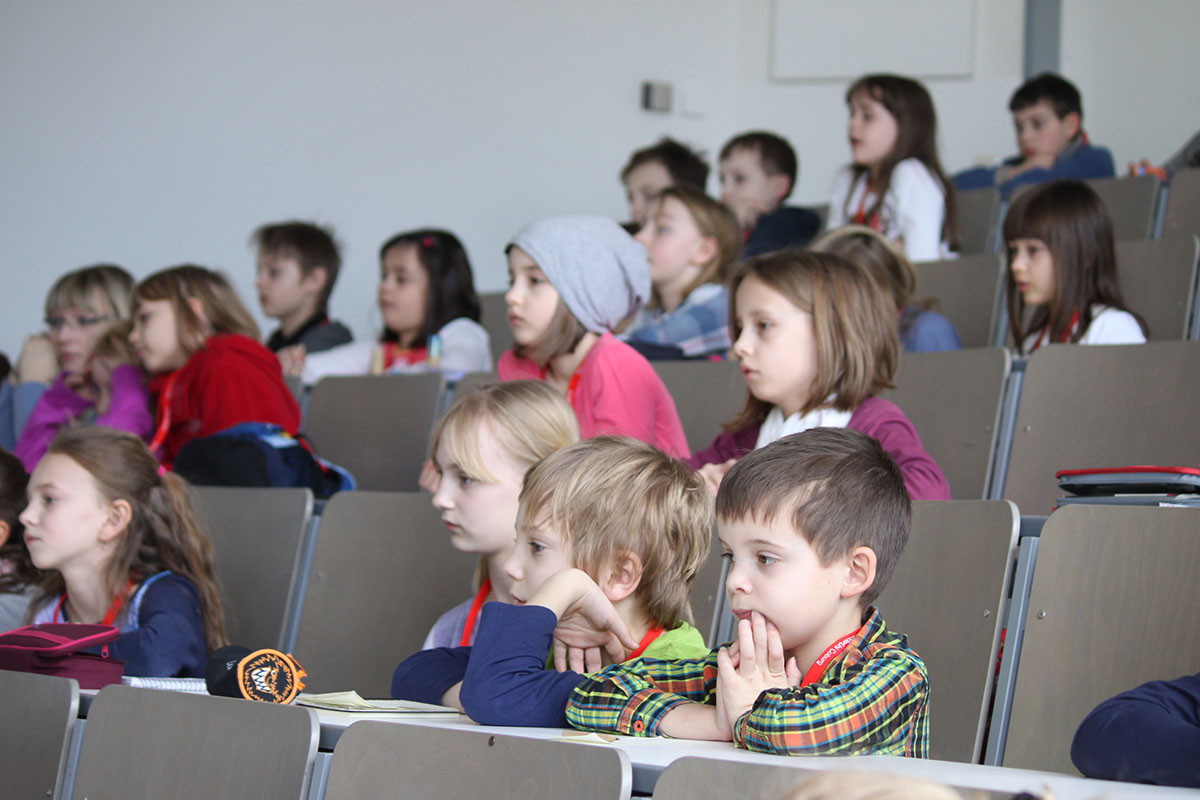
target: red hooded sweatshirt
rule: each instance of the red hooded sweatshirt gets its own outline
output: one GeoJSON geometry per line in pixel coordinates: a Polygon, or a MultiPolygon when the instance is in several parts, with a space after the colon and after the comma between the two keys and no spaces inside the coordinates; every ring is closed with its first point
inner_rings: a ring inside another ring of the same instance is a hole
{"type": "Polygon", "coordinates": [[[159,456],[163,464],[169,467],[180,450],[188,441],[213,434],[242,422],[261,422],[278,424],[287,432],[294,435],[300,427],[300,408],[282,378],[280,363],[272,352],[255,340],[240,334],[223,334],[208,338],[204,348],[193,354],[183,366],[171,373],[156,376],[149,384],[158,410],[156,421],[157,430],[161,432],[166,417],[166,434],[159,456]]]}

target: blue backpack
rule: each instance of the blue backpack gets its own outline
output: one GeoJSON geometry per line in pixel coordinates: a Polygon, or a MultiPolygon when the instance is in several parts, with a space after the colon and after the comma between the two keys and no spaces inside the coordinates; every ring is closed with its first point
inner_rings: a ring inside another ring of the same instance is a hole
{"type": "Polygon", "coordinates": [[[316,498],[325,499],[337,492],[356,489],[356,481],[348,471],[317,456],[303,438],[291,436],[278,425],[258,422],[244,422],[206,437],[191,440],[181,448],[173,463],[173,471],[195,485],[262,487],[305,487],[312,490],[316,498]]]}

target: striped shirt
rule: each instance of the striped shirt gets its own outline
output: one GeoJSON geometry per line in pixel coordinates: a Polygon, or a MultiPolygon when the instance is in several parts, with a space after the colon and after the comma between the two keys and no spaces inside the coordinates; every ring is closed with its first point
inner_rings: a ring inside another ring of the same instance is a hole
{"type": "MultiPolygon", "coordinates": [[[[760,694],[751,710],[732,723],[734,745],[754,751],[781,754],[867,754],[927,757],[929,729],[929,681],[922,658],[908,648],[906,637],[887,630],[877,610],[868,608],[862,628],[818,682],[807,686],[770,689],[760,694]]],[[[687,701],[716,705],[717,652],[703,659],[680,661],[645,659],[614,665],[587,679],[573,691],[567,710],[567,719],[576,728],[641,736],[659,735],[662,719],[668,712],[687,701]]]]}

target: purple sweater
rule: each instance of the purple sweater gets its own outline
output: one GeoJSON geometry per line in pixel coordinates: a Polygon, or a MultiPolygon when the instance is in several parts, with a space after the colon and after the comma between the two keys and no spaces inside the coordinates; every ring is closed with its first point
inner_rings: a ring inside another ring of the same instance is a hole
{"type": "MultiPolygon", "coordinates": [[[[935,461],[925,450],[915,428],[899,408],[889,401],[878,398],[868,398],[853,413],[846,427],[874,437],[899,465],[912,500],[950,500],[950,489],[945,477],[935,461]]],[[[755,449],[761,425],[753,425],[736,431],[719,434],[709,447],[694,454],[687,462],[694,468],[739,458],[755,449]]]]}
{"type": "MultiPolygon", "coordinates": [[[[13,450],[31,473],[46,451],[60,428],[69,424],[92,406],[91,401],[78,394],[64,383],[65,372],[58,376],[54,382],[41,396],[13,450]]],[[[96,417],[94,424],[131,432],[146,440],[153,434],[153,416],[149,406],[149,397],[141,370],[138,366],[125,364],[113,369],[111,379],[111,399],[109,411],[96,417]]]]}

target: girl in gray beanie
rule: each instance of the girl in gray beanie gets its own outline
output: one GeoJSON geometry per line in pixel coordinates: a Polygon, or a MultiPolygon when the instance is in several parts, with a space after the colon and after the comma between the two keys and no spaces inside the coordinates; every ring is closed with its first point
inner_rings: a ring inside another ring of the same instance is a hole
{"type": "Polygon", "coordinates": [[[544,218],[525,227],[515,235],[506,247],[511,287],[505,298],[516,345],[502,356],[497,369],[501,380],[542,379],[564,392],[576,413],[583,438],[606,434],[627,435],[656,446],[677,457],[687,457],[689,451],[674,402],[649,362],[631,347],[613,337],[611,330],[641,307],[650,294],[650,272],[644,249],[613,221],[592,215],[544,218]]]}

